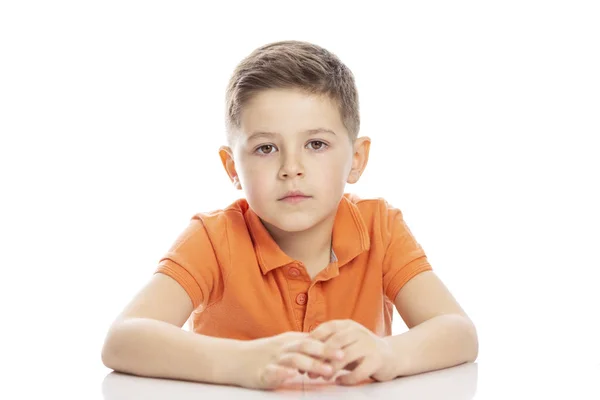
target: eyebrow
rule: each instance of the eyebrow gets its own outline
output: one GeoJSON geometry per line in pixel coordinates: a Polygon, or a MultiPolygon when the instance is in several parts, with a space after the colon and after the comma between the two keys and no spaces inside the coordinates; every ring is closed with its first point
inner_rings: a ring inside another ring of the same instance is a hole
{"type": "MultiPolygon", "coordinates": [[[[261,137],[274,137],[279,136],[279,134],[274,132],[262,131],[255,131],[248,137],[248,141],[261,137]]],[[[334,135],[336,135],[336,133],[332,130],[324,128],[317,128],[313,129],[309,129],[301,133],[307,133],[305,134],[313,135],[323,133],[330,133],[334,135]]]]}

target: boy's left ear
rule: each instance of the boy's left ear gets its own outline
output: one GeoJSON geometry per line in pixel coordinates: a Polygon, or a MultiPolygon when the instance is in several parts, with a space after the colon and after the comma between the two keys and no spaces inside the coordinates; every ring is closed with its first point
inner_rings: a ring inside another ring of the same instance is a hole
{"type": "Polygon", "coordinates": [[[347,183],[352,184],[357,183],[365,168],[368,162],[371,139],[368,137],[364,136],[358,138],[354,141],[353,148],[352,164],[350,172],[347,179],[347,183]]]}

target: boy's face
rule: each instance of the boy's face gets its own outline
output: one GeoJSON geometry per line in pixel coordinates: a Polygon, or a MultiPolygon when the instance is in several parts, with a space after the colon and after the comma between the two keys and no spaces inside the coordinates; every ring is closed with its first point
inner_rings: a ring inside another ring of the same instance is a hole
{"type": "Polygon", "coordinates": [[[269,89],[255,94],[243,108],[239,132],[234,132],[232,148],[222,147],[220,153],[224,165],[235,186],[245,191],[247,201],[256,214],[268,225],[287,232],[296,232],[306,230],[327,219],[334,217],[346,183],[355,183],[366,166],[370,142],[369,138],[361,137],[352,143],[342,122],[337,105],[325,96],[310,95],[298,90],[288,89],[269,89]]]}

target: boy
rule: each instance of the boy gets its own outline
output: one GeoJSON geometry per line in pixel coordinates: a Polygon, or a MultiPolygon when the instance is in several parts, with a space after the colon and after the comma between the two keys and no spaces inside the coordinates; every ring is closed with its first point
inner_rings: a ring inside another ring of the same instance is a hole
{"type": "Polygon", "coordinates": [[[259,47],[236,67],[227,90],[227,144],[220,149],[221,161],[233,185],[246,196],[223,210],[197,214],[160,262],[151,280],[121,313],[108,332],[102,353],[103,363],[114,370],[139,375],[235,385],[252,388],[274,388],[301,371],[313,378],[335,379],[339,384],[354,384],[370,379],[381,381],[476,360],[478,349],[476,328],[440,280],[434,274],[424,252],[404,222],[400,211],[381,199],[362,200],[344,192],[345,183],[357,183],[367,164],[371,139],[359,136],[358,96],[352,73],[333,53],[307,42],[285,41],[259,47]],[[410,331],[390,337],[394,304],[410,331]],[[192,315],[192,332],[180,329],[192,315]]]}

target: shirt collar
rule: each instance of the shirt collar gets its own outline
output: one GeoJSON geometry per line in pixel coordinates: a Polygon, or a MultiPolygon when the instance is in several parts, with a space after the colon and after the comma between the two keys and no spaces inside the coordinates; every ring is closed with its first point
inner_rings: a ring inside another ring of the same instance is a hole
{"type": "MultiPolygon", "coordinates": [[[[345,265],[357,256],[370,248],[370,240],[367,228],[356,205],[348,199],[349,194],[345,194],[340,201],[334,222],[332,237],[332,262],[337,262],[338,267],[345,265]]],[[[266,229],[258,216],[247,204],[244,217],[250,233],[259,265],[263,275],[274,269],[296,261],[282,251],[266,229]]]]}

